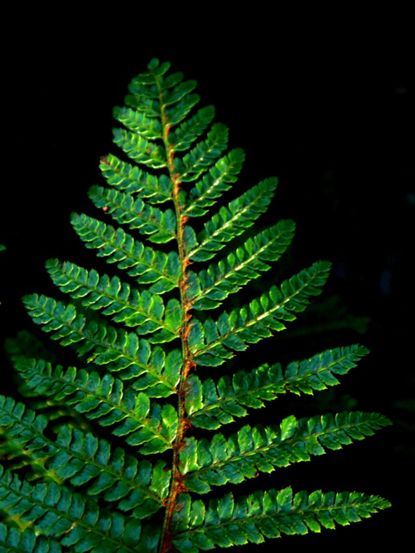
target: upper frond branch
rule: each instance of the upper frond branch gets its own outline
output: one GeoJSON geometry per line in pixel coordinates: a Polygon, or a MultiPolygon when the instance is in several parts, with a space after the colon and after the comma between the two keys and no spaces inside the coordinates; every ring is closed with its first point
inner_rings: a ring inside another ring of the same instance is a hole
{"type": "Polygon", "coordinates": [[[210,220],[205,223],[203,231],[197,236],[187,238],[188,242],[187,246],[189,258],[194,261],[205,261],[210,259],[229,242],[253,225],[256,220],[261,214],[265,212],[271,200],[277,185],[277,179],[270,178],[263,181],[250,189],[239,197],[233,200],[226,206],[222,206],[219,210],[210,220]]]}
{"type": "Polygon", "coordinates": [[[112,154],[108,154],[107,156],[101,159],[100,168],[103,175],[109,185],[128,194],[138,194],[150,203],[163,203],[172,199],[172,186],[169,178],[166,174],[155,175],[144,170],[136,165],[133,165],[122,160],[112,154]]]}
{"type": "Polygon", "coordinates": [[[252,344],[272,335],[273,331],[280,331],[286,328],[284,322],[296,320],[296,313],[302,312],[307,306],[311,298],[319,294],[328,277],[330,266],[328,262],[320,261],[283,282],[280,288],[273,286],[268,291],[252,301],[246,306],[234,310],[229,313],[223,312],[216,321],[209,319],[202,324],[195,319],[190,332],[190,346],[198,363],[202,365],[219,365],[234,356],[234,351],[242,351],[252,344]]]}
{"type": "Polygon", "coordinates": [[[134,383],[137,389],[145,390],[148,395],[154,397],[163,397],[173,394],[180,376],[181,355],[179,350],[174,350],[167,356],[160,347],[152,349],[149,342],[145,339],[139,340],[137,334],[123,330],[95,320],[88,320],[83,314],[78,312],[74,304],[67,304],[42,295],[33,294],[24,298],[24,302],[34,322],[40,325],[45,332],[51,333],[51,338],[58,341],[63,345],[71,345],[81,358],[100,366],[105,367],[108,372],[117,372],[121,379],[136,379],[134,383]]]}
{"type": "Polygon", "coordinates": [[[50,363],[40,360],[30,360],[20,367],[25,376],[25,395],[29,395],[29,389],[33,396],[45,395],[51,398],[56,402],[63,402],[70,406],[90,420],[96,421],[100,426],[109,427],[112,433],[117,436],[125,436],[125,440],[128,444],[138,447],[142,454],[161,452],[171,448],[172,443],[176,435],[178,422],[176,410],[169,404],[161,406],[155,403],[151,403],[147,394],[134,392],[131,388],[125,389],[123,381],[107,374],[102,377],[95,371],[90,372],[72,367],[65,369],[60,365],[54,366],[50,363]]]}
{"type": "Polygon", "coordinates": [[[97,207],[105,209],[117,223],[125,224],[133,230],[137,230],[142,234],[146,236],[148,240],[154,243],[165,243],[174,239],[176,235],[176,218],[173,210],[169,208],[163,211],[161,209],[147,205],[139,198],[135,198],[127,193],[94,185],[89,191],[89,196],[97,207]]]}
{"type": "Polygon", "coordinates": [[[171,133],[170,140],[175,152],[180,152],[188,150],[193,143],[200,137],[210,124],[214,118],[215,110],[213,106],[208,106],[198,110],[193,116],[186,120],[171,133]]]}
{"type": "Polygon", "coordinates": [[[89,271],[75,264],[52,259],[47,262],[46,267],[53,281],[63,292],[67,293],[74,299],[79,300],[82,305],[93,310],[98,310],[107,315],[117,322],[122,322],[128,327],[135,327],[137,333],[141,335],[160,331],[166,340],[172,340],[178,336],[180,325],[180,310],[177,300],[171,299],[166,306],[160,296],[152,294],[146,290],[141,292],[122,281],[116,276],[101,275],[93,269],[89,271]]]}
{"type": "Polygon", "coordinates": [[[198,273],[189,272],[189,291],[188,295],[196,311],[217,308],[226,297],[239,291],[241,287],[260,276],[260,274],[270,269],[269,261],[276,261],[284,252],[291,242],[295,226],[291,220],[284,220],[250,238],[241,246],[237,248],[217,263],[213,263],[198,273]]]}
{"type": "Polygon", "coordinates": [[[186,206],[184,210],[185,215],[192,217],[199,217],[207,213],[209,209],[221,196],[225,192],[235,183],[242,168],[245,157],[243,149],[233,149],[217,161],[190,190],[186,206]]]}
{"type": "Polygon", "coordinates": [[[219,157],[226,147],[228,142],[228,130],[225,125],[217,123],[212,127],[207,136],[206,140],[200,142],[181,159],[176,157],[175,164],[175,168],[179,175],[181,182],[191,182],[195,180],[211,166],[219,157]]]}
{"type": "Polygon", "coordinates": [[[107,263],[116,263],[117,267],[136,279],[139,284],[144,285],[152,284],[149,288],[149,293],[161,294],[178,287],[180,272],[180,262],[177,252],[173,251],[167,254],[144,245],[120,228],[115,228],[98,220],[83,214],[72,214],[71,222],[76,232],[88,248],[95,249],[98,256],[104,258],[107,263]]]}
{"type": "Polygon", "coordinates": [[[291,362],[284,370],[279,363],[270,366],[265,364],[248,372],[238,371],[233,376],[223,375],[216,383],[210,378],[202,380],[194,374],[189,377],[189,390],[186,403],[192,426],[209,429],[217,429],[226,424],[232,423],[237,418],[248,416],[248,409],[257,409],[265,406],[265,402],[274,400],[277,396],[286,392],[311,394],[315,391],[321,391],[340,383],[337,376],[345,375],[354,368],[361,358],[368,353],[367,349],[359,345],[352,346],[330,349],[304,360],[291,362]]]}

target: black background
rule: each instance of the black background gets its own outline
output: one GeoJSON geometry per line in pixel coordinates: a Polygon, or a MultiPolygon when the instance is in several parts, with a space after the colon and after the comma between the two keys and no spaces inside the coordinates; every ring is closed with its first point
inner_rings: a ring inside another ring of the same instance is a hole
{"type": "MultiPolygon", "coordinates": [[[[370,317],[369,331],[362,337],[350,330],[289,342],[281,341],[281,358],[300,358],[321,348],[362,341],[372,353],[345,381],[343,392],[356,399],[358,408],[380,411],[392,417],[396,425],[363,443],[274,475],[272,486],[292,484],[295,489],[356,489],[389,497],[394,508],[360,525],[319,536],[287,538],[277,544],[281,551],[312,544],[324,551],[339,545],[354,545],[368,539],[376,547],[391,539],[401,545],[410,536],[413,436],[405,429],[411,418],[396,407],[397,400],[414,398],[414,374],[410,322],[413,311],[412,292],[413,213],[415,201],[413,41],[402,14],[394,24],[386,18],[383,26],[369,22],[359,27],[336,17],[328,24],[298,26],[295,19],[264,13],[246,14],[243,25],[236,16],[225,19],[220,9],[197,12],[188,23],[179,14],[165,14],[160,6],[160,13],[100,13],[101,22],[63,14],[47,14],[53,22],[20,26],[18,16],[9,20],[12,32],[3,50],[3,128],[1,240],[9,249],[3,256],[1,286],[3,335],[9,336],[22,327],[33,328],[20,305],[20,296],[31,291],[51,292],[42,263],[50,256],[74,261],[87,259],[68,222],[71,211],[95,212],[86,197],[87,187],[101,181],[97,165],[100,156],[115,149],[111,144],[112,107],[121,103],[128,81],[155,56],[172,61],[174,68],[197,80],[203,103],[217,106],[217,119],[230,126],[230,146],[242,146],[248,155],[240,186],[242,190],[269,175],[279,176],[279,190],[263,224],[288,216],[297,221],[297,236],[280,274],[285,277],[317,259],[330,259],[335,263],[326,294],[338,294],[353,315],[370,317]]],[[[296,402],[293,408],[310,414],[324,409],[336,411],[345,399],[337,394],[328,405],[296,402]]],[[[280,419],[291,404],[268,410],[262,420],[280,419]]],[[[264,350],[269,360],[278,360],[278,340],[264,350]]],[[[260,478],[246,490],[267,486],[267,478],[260,478]]],[[[14,389],[7,371],[3,390],[14,389]]]]}

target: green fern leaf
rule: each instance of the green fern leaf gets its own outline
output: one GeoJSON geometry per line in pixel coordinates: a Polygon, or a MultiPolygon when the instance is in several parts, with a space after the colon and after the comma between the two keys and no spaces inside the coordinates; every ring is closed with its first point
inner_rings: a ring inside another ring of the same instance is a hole
{"type": "Polygon", "coordinates": [[[304,270],[283,282],[280,289],[275,286],[258,298],[251,301],[249,305],[234,310],[229,314],[223,312],[216,321],[208,319],[203,324],[195,320],[190,331],[189,342],[190,348],[198,364],[208,366],[215,366],[220,365],[234,356],[234,351],[243,351],[250,345],[272,335],[272,331],[280,331],[286,328],[284,322],[296,320],[294,313],[303,312],[312,297],[321,293],[321,289],[327,279],[330,268],[329,262],[316,262],[308,269],[304,270]]]}
{"type": "Polygon", "coordinates": [[[50,297],[34,294],[24,298],[24,302],[34,322],[41,325],[44,331],[51,332],[51,337],[65,345],[70,345],[75,349],[81,358],[100,366],[104,366],[111,372],[118,372],[123,380],[139,377],[135,381],[136,389],[145,390],[151,397],[165,397],[172,394],[180,378],[180,367],[182,360],[180,352],[176,349],[170,351],[167,355],[159,348],[152,349],[149,342],[144,339],[139,340],[137,335],[93,320],[87,320],[85,316],[77,312],[75,305],[55,301],[50,297]]]}
{"type": "Polygon", "coordinates": [[[97,249],[97,256],[104,257],[107,263],[116,263],[118,268],[126,271],[128,275],[137,278],[138,283],[142,285],[151,284],[149,292],[155,294],[161,294],[178,287],[180,272],[180,261],[176,252],[165,253],[144,245],[120,228],[115,228],[98,220],[83,214],[72,214],[71,221],[75,230],[88,248],[97,249]]]}
{"type": "Polygon", "coordinates": [[[15,527],[9,527],[2,523],[0,523],[0,553],[62,553],[62,548],[58,542],[50,538],[46,538],[40,534],[40,536],[30,527],[19,529],[15,527]]]}
{"type": "Polygon", "coordinates": [[[173,210],[168,209],[164,212],[157,208],[147,205],[139,198],[136,199],[132,196],[126,193],[93,185],[89,191],[89,196],[96,206],[109,212],[116,222],[127,224],[133,230],[138,229],[142,234],[147,235],[149,240],[155,243],[163,243],[171,241],[175,238],[176,226],[176,219],[173,210]]]}
{"type": "Polygon", "coordinates": [[[121,148],[129,158],[136,162],[141,163],[152,169],[156,169],[165,167],[167,162],[162,148],[152,142],[145,139],[142,134],[130,132],[123,129],[116,128],[114,131],[114,143],[121,148]]]}
{"type": "Polygon", "coordinates": [[[104,427],[110,427],[111,433],[117,436],[125,436],[125,441],[130,445],[139,446],[142,454],[158,453],[171,448],[177,432],[177,414],[174,408],[169,404],[161,406],[155,403],[151,404],[148,394],[141,392],[137,394],[132,388],[126,390],[122,380],[115,378],[108,374],[102,377],[96,372],[91,372],[73,367],[66,369],[59,365],[53,366],[48,362],[34,360],[28,363],[24,369],[25,381],[25,396],[29,389],[35,396],[46,395],[53,398],[55,402],[61,402],[73,406],[75,410],[104,427]]]}
{"type": "MultiPolygon", "coordinates": [[[[59,428],[55,441],[49,438],[45,431],[48,421],[44,415],[40,415],[11,399],[0,395],[0,421],[6,440],[13,440],[22,452],[30,450],[30,461],[43,466],[43,475],[60,484],[66,481],[77,487],[89,484],[87,494],[95,497],[102,496],[104,500],[117,504],[117,508],[124,512],[132,511],[132,516],[142,519],[150,516],[161,508],[163,500],[168,492],[170,474],[162,460],[153,465],[145,460],[138,463],[134,456],[128,455],[121,447],[113,448],[108,441],[98,438],[91,434],[64,425],[59,428]]],[[[44,388],[44,384],[40,381],[41,387],[40,394],[44,388]]]]}
{"type": "Polygon", "coordinates": [[[222,433],[215,434],[211,440],[200,440],[190,438],[181,454],[181,471],[185,476],[185,485],[188,490],[198,493],[209,493],[212,485],[218,486],[230,483],[237,484],[248,478],[254,478],[261,472],[270,473],[277,467],[285,467],[295,462],[309,461],[312,455],[323,455],[327,449],[335,450],[352,443],[353,439],[358,440],[373,435],[375,431],[391,423],[386,418],[376,413],[348,412],[334,415],[326,415],[298,420],[293,416],[287,418],[282,421],[279,429],[268,426],[244,427],[226,439],[222,433]]]}
{"type": "Polygon", "coordinates": [[[179,152],[188,150],[193,143],[200,137],[212,121],[214,117],[215,111],[213,106],[209,106],[200,109],[192,116],[173,131],[171,138],[175,151],[179,152]]]}
{"type": "Polygon", "coordinates": [[[197,236],[197,246],[192,245],[188,246],[188,257],[193,261],[205,261],[210,259],[230,241],[241,234],[252,225],[261,214],[265,212],[271,200],[277,184],[277,179],[266,179],[246,192],[242,195],[229,203],[227,207],[223,206],[220,209],[204,226],[204,230],[197,236]]]}
{"type": "Polygon", "coordinates": [[[67,293],[74,299],[79,300],[81,304],[94,310],[100,310],[104,314],[109,316],[116,322],[122,322],[128,327],[135,327],[138,334],[147,334],[162,330],[166,336],[170,333],[172,340],[178,336],[181,321],[179,317],[173,315],[176,310],[180,314],[180,306],[176,300],[171,299],[165,308],[162,298],[147,291],[139,293],[137,289],[132,288],[115,276],[111,278],[107,275],[101,275],[95,270],[89,271],[75,264],[52,259],[47,262],[46,267],[53,281],[63,292],[67,293]]]}
{"type": "Polygon", "coordinates": [[[198,179],[201,174],[205,172],[220,155],[226,147],[228,142],[228,131],[227,127],[221,124],[215,124],[209,132],[205,141],[200,142],[189,152],[181,159],[176,157],[175,168],[179,174],[182,182],[190,182],[198,179]]]}
{"type": "Polygon", "coordinates": [[[220,378],[216,384],[210,377],[202,381],[195,375],[191,375],[188,380],[188,392],[186,400],[186,409],[192,426],[212,430],[217,429],[226,424],[234,422],[236,418],[248,416],[248,408],[255,409],[264,407],[266,401],[272,401],[279,395],[289,392],[299,395],[300,393],[311,394],[315,391],[321,391],[340,383],[336,375],[346,375],[369,350],[359,345],[348,346],[327,350],[306,360],[290,362],[284,371],[279,363],[271,366],[265,364],[249,372],[241,371],[236,372],[232,377],[226,375],[220,378]]]}
{"type": "Polygon", "coordinates": [[[389,502],[377,496],[369,496],[358,492],[324,493],[318,490],[310,494],[303,492],[293,493],[291,487],[279,491],[273,490],[259,491],[238,500],[230,493],[218,499],[211,499],[207,508],[201,500],[191,501],[190,495],[184,495],[181,500],[179,509],[175,515],[175,527],[177,533],[173,541],[176,548],[183,553],[194,553],[198,551],[250,543],[263,543],[266,538],[277,538],[284,534],[288,535],[303,534],[310,532],[320,532],[322,528],[333,529],[338,525],[343,526],[369,517],[380,510],[389,507],[389,502]]]}
{"type": "Polygon", "coordinates": [[[189,297],[193,304],[195,310],[212,309],[218,307],[225,298],[239,290],[242,286],[259,277],[261,273],[270,269],[269,261],[276,261],[284,252],[291,242],[294,231],[294,222],[289,221],[283,221],[249,239],[217,264],[212,264],[197,274],[189,272],[189,297]]]}
{"type": "Polygon", "coordinates": [[[109,185],[128,194],[138,194],[152,204],[163,203],[170,200],[172,192],[170,179],[165,175],[156,176],[144,170],[140,167],[136,165],[132,165],[120,159],[116,155],[108,154],[109,155],[101,159],[100,168],[103,175],[109,185]]]}
{"type": "Polygon", "coordinates": [[[5,511],[24,523],[35,523],[39,533],[47,537],[52,536],[59,538],[62,546],[71,547],[73,551],[83,551],[87,552],[112,551],[120,553],[135,552],[138,542],[142,551],[151,552],[155,548],[146,548],[144,543],[140,540],[141,526],[137,519],[128,520],[120,513],[114,513],[102,511],[96,502],[66,488],[53,483],[44,483],[33,486],[4,470],[0,464],[0,500],[5,511]]]}
{"type": "Polygon", "coordinates": [[[185,210],[185,214],[190,217],[196,217],[204,215],[223,193],[230,189],[232,184],[236,182],[244,161],[245,157],[243,150],[239,149],[232,149],[229,153],[218,160],[200,180],[195,183],[194,187],[190,190],[189,197],[185,210]]]}
{"type": "Polygon", "coordinates": [[[121,123],[128,129],[134,133],[142,136],[147,139],[152,140],[158,139],[162,137],[162,128],[159,120],[155,118],[150,118],[143,113],[126,107],[116,107],[113,111],[114,118],[121,123]]]}
{"type": "Polygon", "coordinates": [[[250,346],[285,329],[320,294],[329,274],[330,263],[321,260],[282,282],[277,282],[258,296],[229,309],[222,303],[265,273],[282,256],[294,237],[294,223],[288,219],[248,234],[270,205],[278,180],[271,177],[229,199],[226,195],[238,180],[246,154],[239,148],[228,149],[228,128],[214,121],[214,107],[197,107],[196,82],[170,70],[170,64],[153,59],[146,70],[131,81],[124,105],[113,109],[120,128],[114,129],[114,142],[120,152],[103,157],[99,165],[107,186],[92,186],[88,196],[105,217],[112,217],[114,224],[82,214],[72,214],[71,223],[84,245],[111,266],[109,274],[68,261],[49,260],[46,266],[53,282],[73,303],[38,294],[26,295],[23,301],[33,321],[58,344],[54,354],[23,334],[7,346],[18,377],[18,392],[32,406],[0,395],[0,454],[6,466],[0,468],[0,551],[39,553],[170,553],[174,550],[186,553],[260,542],[286,534],[303,534],[359,521],[389,506],[385,499],[356,492],[292,492],[291,488],[256,492],[245,497],[229,493],[203,502],[194,496],[211,493],[216,486],[237,485],[250,478],[332,451],[367,437],[390,423],[383,415],[358,411],[298,418],[291,414],[275,426],[246,424],[225,435],[221,427],[244,417],[285,393],[310,394],[339,384],[339,377],[348,373],[368,351],[360,345],[334,348],[282,367],[278,359],[253,369],[233,372],[230,366],[215,381],[202,367],[220,366],[250,346]],[[73,349],[69,361],[59,361],[60,346],[73,349]]]}

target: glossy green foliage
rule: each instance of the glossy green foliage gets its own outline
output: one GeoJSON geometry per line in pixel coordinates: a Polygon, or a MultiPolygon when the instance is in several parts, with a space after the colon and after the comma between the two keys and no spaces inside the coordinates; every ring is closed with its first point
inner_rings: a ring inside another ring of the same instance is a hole
{"type": "Polygon", "coordinates": [[[246,154],[239,148],[228,149],[230,138],[226,125],[214,121],[214,107],[200,105],[195,82],[169,70],[170,64],[152,60],[147,71],[132,79],[124,106],[114,108],[116,155],[108,154],[99,162],[104,182],[91,188],[88,195],[99,212],[96,218],[83,213],[72,214],[71,223],[80,240],[100,259],[82,266],[71,260],[50,259],[45,265],[59,296],[55,298],[37,292],[23,298],[31,319],[56,343],[52,353],[27,333],[8,343],[8,351],[16,371],[20,400],[0,396],[0,552],[45,553],[188,553],[250,543],[258,544],[285,534],[304,534],[361,520],[388,506],[387,500],[355,492],[294,492],[290,489],[260,491],[248,496],[231,493],[200,500],[220,486],[233,485],[340,448],[369,436],[390,423],[383,415],[358,411],[298,418],[274,416],[265,424],[239,424],[239,420],[285,393],[309,395],[336,385],[368,351],[360,345],[333,348],[283,366],[277,360],[251,369],[245,356],[233,372],[227,362],[251,346],[286,329],[321,292],[329,275],[330,263],[318,260],[306,269],[295,268],[287,280],[276,279],[259,295],[248,288],[281,259],[294,238],[295,222],[283,219],[264,229],[260,219],[272,201],[278,180],[270,177],[244,188],[237,184],[246,154]],[[252,298],[229,303],[244,288],[252,298]],[[60,348],[67,348],[69,361],[59,360],[60,348]],[[209,366],[222,367],[213,379],[209,366]],[[223,434],[222,426],[238,424],[223,434]]]}
{"type": "Polygon", "coordinates": [[[198,273],[190,272],[189,277],[189,296],[196,310],[212,309],[218,307],[225,298],[238,291],[241,287],[260,276],[262,272],[267,271],[270,267],[269,262],[277,260],[284,252],[291,242],[294,231],[294,223],[289,220],[283,220],[276,225],[259,233],[251,238],[247,239],[245,243],[230,253],[223,259],[217,263],[213,263],[198,273]]]}
{"type": "Polygon", "coordinates": [[[161,406],[157,403],[150,401],[148,394],[141,392],[137,393],[131,386],[128,390],[122,381],[106,373],[102,378],[97,372],[73,367],[66,369],[59,365],[55,366],[46,361],[25,359],[19,368],[24,376],[26,395],[45,395],[57,402],[73,406],[75,410],[104,427],[109,427],[112,434],[125,437],[126,443],[138,447],[143,454],[158,453],[170,448],[176,434],[178,421],[176,410],[169,404],[161,406]]]}
{"type": "Polygon", "coordinates": [[[176,514],[176,524],[177,534],[174,539],[174,545],[181,553],[196,553],[197,551],[250,543],[261,544],[268,538],[276,538],[282,535],[306,534],[310,532],[320,532],[322,528],[333,529],[338,525],[343,526],[369,517],[376,512],[389,506],[387,501],[377,496],[366,496],[358,492],[324,493],[319,490],[309,494],[305,492],[293,493],[291,487],[280,490],[259,491],[237,500],[231,492],[217,499],[211,499],[207,507],[201,500],[192,501],[188,494],[183,497],[180,510],[176,514]]]}
{"type": "Polygon", "coordinates": [[[131,519],[118,512],[101,509],[96,502],[89,499],[80,494],[53,482],[45,482],[33,485],[21,480],[16,476],[0,467],[0,499],[2,508],[22,522],[29,525],[36,524],[37,532],[47,537],[59,538],[62,546],[69,548],[75,552],[96,552],[113,551],[119,553],[136,552],[139,542],[141,551],[155,551],[145,546],[145,541],[140,539],[142,528],[138,519],[131,519]]]}
{"type": "Polygon", "coordinates": [[[146,205],[140,198],[135,199],[134,197],[126,193],[97,186],[90,188],[89,196],[97,207],[102,208],[109,212],[116,222],[126,224],[131,230],[137,230],[148,238],[151,242],[158,243],[163,243],[171,241],[175,238],[176,226],[176,220],[175,215],[172,209],[167,209],[163,211],[161,209],[146,205]],[[141,217],[136,217],[138,212],[141,217]]]}
{"type": "Polygon", "coordinates": [[[169,178],[165,175],[157,176],[144,170],[143,168],[137,165],[133,165],[121,159],[114,155],[110,154],[101,160],[100,169],[108,184],[114,188],[132,194],[138,194],[147,201],[152,204],[163,203],[171,200],[171,184],[169,178]]]}
{"type": "Polygon", "coordinates": [[[328,450],[338,450],[343,446],[372,435],[377,430],[389,424],[388,419],[376,413],[347,412],[334,415],[326,415],[297,420],[293,415],[283,420],[278,427],[266,426],[244,426],[238,432],[227,437],[220,433],[214,434],[212,440],[190,438],[181,454],[182,464],[182,472],[185,476],[185,485],[189,490],[198,493],[208,493],[212,486],[218,486],[230,483],[237,484],[248,478],[254,478],[261,472],[269,473],[278,468],[285,467],[295,462],[309,461],[312,455],[322,455],[328,450]]]}
{"type": "Polygon", "coordinates": [[[227,206],[223,206],[205,223],[204,228],[196,237],[189,232],[188,245],[188,256],[191,261],[205,261],[210,259],[230,241],[241,234],[253,225],[260,215],[265,212],[269,205],[277,185],[277,180],[271,178],[263,181],[246,192],[236,199],[231,201],[227,206]]]}
{"type": "Polygon", "coordinates": [[[161,297],[145,290],[141,294],[137,288],[133,288],[127,283],[122,281],[116,276],[101,275],[93,269],[89,271],[70,262],[61,263],[57,260],[49,260],[47,264],[48,271],[55,285],[81,303],[85,307],[100,311],[109,316],[116,322],[122,322],[127,327],[135,327],[138,334],[147,334],[160,331],[166,341],[172,340],[178,336],[181,323],[181,313],[179,301],[171,299],[165,307],[161,297]]]}
{"type": "Polygon", "coordinates": [[[59,543],[53,539],[38,534],[30,527],[20,531],[18,528],[0,523],[0,553],[61,553],[62,549],[59,543]]]}
{"type": "MultiPolygon", "coordinates": [[[[7,432],[8,442],[3,449],[10,459],[17,459],[28,456],[26,452],[30,451],[29,461],[34,474],[38,473],[58,483],[67,482],[78,488],[88,483],[87,494],[116,504],[117,508],[124,512],[131,512],[131,516],[142,519],[146,518],[161,508],[162,502],[168,492],[170,473],[164,461],[159,461],[152,465],[147,459],[138,462],[136,458],[119,447],[114,447],[106,440],[98,438],[91,433],[63,425],[58,428],[55,440],[47,434],[48,420],[44,414],[38,415],[32,410],[10,398],[0,397],[0,424],[7,432]]],[[[33,392],[40,395],[44,390],[40,389],[33,392]]]]}
{"type": "Polygon", "coordinates": [[[202,177],[189,192],[189,199],[185,210],[185,214],[192,217],[201,216],[208,212],[209,208],[214,205],[224,192],[231,188],[232,184],[236,182],[242,167],[245,157],[243,150],[239,149],[235,149],[219,159],[202,177]]]}
{"type": "Polygon", "coordinates": [[[97,255],[104,258],[109,263],[115,263],[119,269],[124,270],[129,276],[136,277],[136,281],[141,285],[151,284],[148,291],[153,294],[161,294],[178,287],[180,272],[180,262],[177,252],[173,251],[168,254],[155,250],[151,247],[146,246],[121,228],[117,228],[82,214],[73,214],[71,220],[73,227],[88,248],[97,250],[97,255]]]}
{"type": "Polygon", "coordinates": [[[82,359],[94,364],[105,367],[108,371],[120,373],[120,378],[127,380],[134,378],[134,385],[136,389],[144,389],[156,387],[155,391],[146,393],[153,393],[155,397],[169,395],[174,392],[174,388],[179,379],[180,361],[180,353],[177,349],[173,349],[166,354],[160,347],[152,347],[148,339],[139,339],[135,333],[128,332],[95,319],[89,319],[79,312],[74,305],[60,302],[46,296],[34,294],[25,298],[25,304],[35,323],[42,325],[44,331],[51,333],[51,337],[65,346],[71,345],[82,359]]]}
{"type": "Polygon", "coordinates": [[[364,347],[355,345],[348,347],[343,347],[329,350],[305,360],[292,362],[283,370],[281,364],[270,365],[266,364],[250,371],[238,371],[231,376],[225,375],[216,382],[210,378],[201,379],[195,375],[189,376],[189,392],[187,396],[186,408],[193,426],[212,430],[233,422],[238,418],[248,416],[248,408],[255,409],[265,407],[265,402],[274,400],[277,396],[287,392],[298,394],[311,394],[315,391],[321,391],[340,383],[336,376],[347,374],[368,351],[364,347]]]}
{"type": "Polygon", "coordinates": [[[329,262],[316,262],[308,269],[304,270],[283,282],[280,288],[273,286],[266,292],[243,307],[235,309],[229,313],[223,311],[216,320],[209,318],[203,323],[198,321],[194,323],[191,329],[189,341],[191,350],[199,365],[210,366],[218,366],[234,356],[236,352],[245,350],[248,346],[272,335],[273,331],[277,332],[286,329],[285,322],[290,322],[296,319],[295,313],[301,312],[306,308],[312,297],[318,295],[326,281],[330,267],[329,262]]]}

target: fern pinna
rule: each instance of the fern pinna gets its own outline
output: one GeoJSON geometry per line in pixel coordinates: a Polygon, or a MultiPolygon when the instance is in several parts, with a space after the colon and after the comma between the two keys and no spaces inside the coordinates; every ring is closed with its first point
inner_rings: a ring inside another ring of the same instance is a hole
{"type": "Polygon", "coordinates": [[[245,157],[241,149],[227,151],[228,129],[214,122],[213,107],[196,108],[195,82],[183,80],[183,74],[169,72],[170,64],[152,60],[147,70],[131,82],[124,106],[113,111],[121,127],[114,130],[114,142],[126,156],[107,155],[99,165],[108,186],[93,186],[89,196],[102,213],[100,218],[74,213],[71,223],[84,244],[110,265],[108,275],[67,261],[50,260],[46,267],[55,285],[72,299],[56,299],[35,293],[23,299],[32,319],[62,345],[72,347],[78,358],[77,367],[57,365],[48,355],[30,355],[24,343],[15,345],[12,355],[27,404],[3,396],[0,400],[3,462],[1,472],[0,507],[4,518],[0,526],[0,551],[30,552],[192,552],[260,542],[286,534],[304,534],[361,520],[388,506],[387,500],[357,492],[294,491],[290,488],[261,490],[242,496],[228,486],[222,494],[218,488],[247,480],[360,440],[389,423],[378,413],[348,412],[299,419],[292,415],[268,426],[245,424],[230,432],[221,428],[238,420],[285,393],[310,394],[338,384],[338,377],[349,372],[367,351],[359,345],[331,349],[283,367],[277,362],[212,378],[208,367],[219,367],[250,346],[286,328],[322,290],[329,273],[329,263],[320,260],[240,307],[222,309],[223,301],[266,271],[284,252],[293,238],[294,223],[287,219],[251,234],[235,246],[233,240],[249,230],[267,209],[278,181],[268,178],[221,206],[217,204],[237,180],[245,157]],[[198,233],[190,223],[198,217],[206,220],[198,233]]]}

